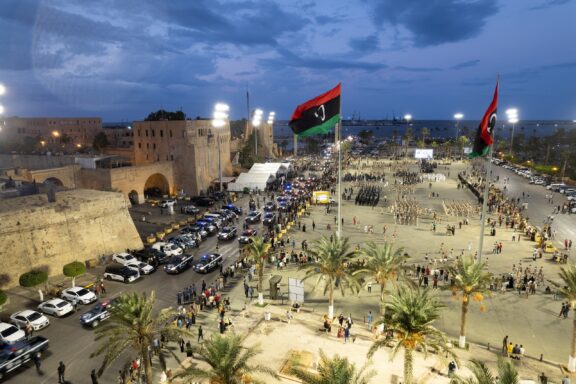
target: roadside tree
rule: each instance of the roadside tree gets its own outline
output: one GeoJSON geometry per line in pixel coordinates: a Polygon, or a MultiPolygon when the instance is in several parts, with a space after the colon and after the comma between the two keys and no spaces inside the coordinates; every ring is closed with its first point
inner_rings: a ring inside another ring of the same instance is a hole
{"type": "Polygon", "coordinates": [[[72,287],[75,287],[75,278],[85,274],[86,272],[86,264],[78,261],[75,261],[70,263],[63,266],[63,274],[67,277],[73,278],[72,279],[72,287]]]}

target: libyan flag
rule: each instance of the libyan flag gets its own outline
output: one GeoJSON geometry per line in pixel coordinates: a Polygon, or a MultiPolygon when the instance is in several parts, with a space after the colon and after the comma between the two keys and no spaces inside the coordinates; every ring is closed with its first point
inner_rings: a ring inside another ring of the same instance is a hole
{"type": "Polygon", "coordinates": [[[293,113],[289,124],[294,134],[300,137],[329,133],[340,119],[340,104],[341,84],[338,84],[336,87],[298,106],[293,113]]]}
{"type": "Polygon", "coordinates": [[[478,128],[472,152],[469,154],[469,158],[484,156],[489,152],[490,147],[493,143],[493,134],[496,123],[497,117],[498,93],[498,82],[497,82],[494,93],[493,99],[482,119],[478,128]]]}

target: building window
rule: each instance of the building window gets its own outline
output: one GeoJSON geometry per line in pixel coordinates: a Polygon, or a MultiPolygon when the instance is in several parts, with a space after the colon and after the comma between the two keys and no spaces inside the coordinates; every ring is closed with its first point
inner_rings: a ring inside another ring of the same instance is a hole
{"type": "Polygon", "coordinates": [[[145,136],[148,137],[149,135],[148,134],[148,130],[145,130],[145,136]]]}
{"type": "Polygon", "coordinates": [[[173,137],[172,130],[170,130],[169,133],[170,138],[172,138],[173,137]]]}
{"type": "Polygon", "coordinates": [[[160,130],[160,137],[163,137],[163,130],[160,130]]]}
{"type": "Polygon", "coordinates": [[[156,149],[156,143],[153,143],[153,149],[156,149]]]}
{"type": "Polygon", "coordinates": [[[151,131],[151,136],[154,137],[155,137],[155,132],[153,128],[151,131]]]}
{"type": "Polygon", "coordinates": [[[149,160],[149,156],[150,155],[146,154],[146,160],[149,160]]]}
{"type": "Polygon", "coordinates": [[[157,161],[159,161],[159,155],[157,155],[157,161]]]}
{"type": "Polygon", "coordinates": [[[170,155],[171,162],[172,161],[174,161],[174,155],[170,155]]]}
{"type": "Polygon", "coordinates": [[[146,143],[146,148],[149,149],[149,143],[146,143]]]}
{"type": "Polygon", "coordinates": [[[138,143],[138,147],[141,148],[141,143],[138,143]]]}
{"type": "Polygon", "coordinates": [[[141,135],[141,131],[142,130],[138,129],[138,137],[142,136],[141,135]]]}
{"type": "Polygon", "coordinates": [[[168,161],[168,154],[166,157],[166,161],[168,161]]]}

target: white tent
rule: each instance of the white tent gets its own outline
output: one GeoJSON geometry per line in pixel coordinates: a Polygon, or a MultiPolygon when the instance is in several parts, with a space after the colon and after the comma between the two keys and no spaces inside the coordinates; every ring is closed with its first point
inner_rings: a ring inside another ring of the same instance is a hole
{"type": "Polygon", "coordinates": [[[278,178],[283,175],[287,175],[290,170],[292,170],[292,164],[288,163],[255,163],[250,170],[249,173],[265,173],[267,172],[274,175],[278,178]]]}
{"type": "Polygon", "coordinates": [[[275,176],[268,172],[250,172],[248,173],[242,173],[237,177],[236,182],[228,184],[228,190],[231,191],[240,192],[244,190],[244,188],[248,188],[251,190],[258,189],[262,191],[266,188],[267,184],[275,181],[275,176]]]}

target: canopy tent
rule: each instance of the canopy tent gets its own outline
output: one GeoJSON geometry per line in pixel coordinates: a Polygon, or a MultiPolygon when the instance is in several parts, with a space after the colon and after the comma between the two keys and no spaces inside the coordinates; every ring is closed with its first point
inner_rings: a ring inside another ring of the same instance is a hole
{"type": "Polygon", "coordinates": [[[274,182],[276,179],[274,175],[269,173],[263,172],[250,172],[248,173],[242,173],[237,177],[236,182],[228,184],[228,190],[231,191],[240,192],[244,190],[244,188],[248,188],[251,190],[258,189],[262,191],[266,189],[267,184],[274,182]]]}
{"type": "Polygon", "coordinates": [[[250,169],[249,173],[265,173],[267,172],[273,174],[277,178],[281,176],[286,176],[289,172],[293,171],[292,163],[255,163],[250,169]]]}

